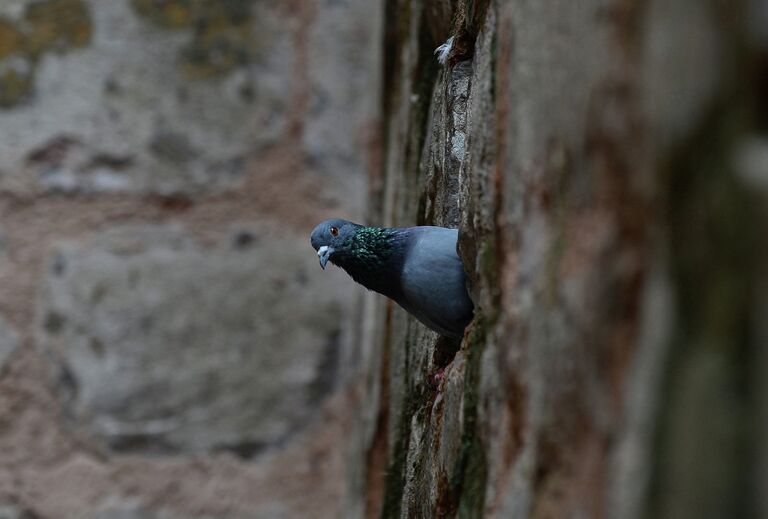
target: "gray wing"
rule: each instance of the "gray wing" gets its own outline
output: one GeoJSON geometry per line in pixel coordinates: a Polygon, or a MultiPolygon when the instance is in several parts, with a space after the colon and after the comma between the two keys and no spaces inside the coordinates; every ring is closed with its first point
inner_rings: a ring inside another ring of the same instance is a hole
{"type": "Polygon", "coordinates": [[[426,226],[411,229],[412,237],[403,267],[401,281],[404,297],[399,303],[427,326],[444,335],[456,338],[462,338],[464,328],[472,318],[473,306],[466,289],[466,278],[462,263],[456,251],[458,230],[426,226]]]}

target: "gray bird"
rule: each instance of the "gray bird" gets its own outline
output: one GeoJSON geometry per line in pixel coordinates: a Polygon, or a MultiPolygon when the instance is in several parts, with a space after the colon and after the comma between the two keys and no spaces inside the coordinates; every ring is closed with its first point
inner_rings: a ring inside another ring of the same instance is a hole
{"type": "Polygon", "coordinates": [[[369,289],[389,297],[429,328],[451,339],[461,339],[465,328],[472,318],[473,306],[466,289],[466,278],[462,263],[457,253],[458,230],[439,227],[425,226],[405,228],[387,228],[369,227],[338,219],[330,219],[319,224],[311,233],[311,243],[319,257],[320,265],[324,270],[328,261],[342,268],[358,283],[369,289]]]}

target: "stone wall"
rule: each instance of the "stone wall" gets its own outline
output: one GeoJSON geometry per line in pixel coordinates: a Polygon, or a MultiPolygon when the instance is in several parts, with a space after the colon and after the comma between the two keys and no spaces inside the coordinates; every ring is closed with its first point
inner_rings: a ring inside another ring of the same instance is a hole
{"type": "Polygon", "coordinates": [[[391,225],[435,224],[460,227],[460,246],[477,312],[458,352],[388,302],[370,300],[366,390],[355,443],[361,464],[351,483],[355,517],[641,518],[748,517],[765,516],[765,399],[759,396],[765,378],[766,256],[766,58],[765,2],[671,1],[390,1],[386,3],[384,78],[384,164],[373,178],[372,220],[391,225]],[[451,36],[455,37],[446,67],[438,66],[432,51],[451,36]]]}
{"type": "Polygon", "coordinates": [[[4,0],[0,10],[0,517],[51,519],[231,519],[312,517],[689,518],[766,516],[766,381],[768,214],[766,6],[762,0],[581,0],[389,0],[385,2],[336,0],[4,0]],[[306,238],[317,221],[332,215],[386,225],[435,224],[456,227],[477,313],[459,348],[440,339],[383,297],[364,293],[336,268],[321,273],[306,238]],[[453,35],[453,48],[444,67],[432,51],[453,35]]]}
{"type": "Polygon", "coordinates": [[[0,2],[0,426],[0,517],[178,519],[182,518],[339,517],[344,495],[345,456],[341,447],[352,409],[345,382],[354,372],[354,291],[339,272],[321,273],[307,238],[316,222],[332,215],[362,217],[368,164],[375,155],[381,19],[377,2],[210,0],[9,0],[0,2]]]}

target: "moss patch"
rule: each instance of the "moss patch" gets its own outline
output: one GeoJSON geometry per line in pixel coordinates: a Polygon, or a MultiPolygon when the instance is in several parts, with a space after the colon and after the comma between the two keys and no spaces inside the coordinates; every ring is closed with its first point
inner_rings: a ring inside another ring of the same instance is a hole
{"type": "Polygon", "coordinates": [[[196,15],[196,4],[200,3],[189,0],[132,0],[132,5],[136,12],[157,25],[165,28],[176,29],[190,27],[196,15]]]}
{"type": "Polygon", "coordinates": [[[402,385],[406,392],[398,419],[397,430],[394,443],[391,448],[391,454],[386,475],[384,499],[381,512],[381,518],[392,518],[401,516],[402,500],[407,469],[406,464],[410,442],[412,417],[419,409],[423,400],[420,393],[411,390],[411,384],[409,379],[408,352],[410,348],[410,338],[405,341],[405,354],[406,364],[404,368],[405,378],[402,385]]]}
{"type": "Polygon", "coordinates": [[[24,50],[25,36],[15,25],[12,21],[6,18],[0,18],[0,60],[15,53],[18,53],[24,50]]]}
{"type": "Polygon", "coordinates": [[[473,332],[466,342],[467,356],[467,365],[464,383],[464,395],[462,447],[451,481],[452,488],[458,500],[458,517],[463,518],[483,517],[483,513],[487,475],[487,462],[485,446],[481,436],[478,421],[478,410],[480,403],[480,384],[482,355],[487,338],[488,323],[479,315],[475,321],[473,332]]]}
{"type": "Polygon", "coordinates": [[[32,92],[33,84],[33,78],[31,74],[15,68],[8,68],[0,73],[0,107],[4,108],[8,108],[17,104],[32,92]]]}
{"type": "Polygon", "coordinates": [[[35,72],[40,58],[45,54],[54,52],[61,54],[87,46],[90,42],[92,34],[92,22],[86,4],[81,0],[45,0],[31,3],[27,6],[21,20],[15,21],[8,18],[0,18],[0,59],[6,60],[0,67],[0,108],[10,108],[19,104],[31,95],[34,89],[35,72]]]}
{"type": "Polygon", "coordinates": [[[235,69],[252,62],[257,44],[257,39],[253,29],[252,0],[132,0],[132,6],[140,16],[163,28],[170,29],[192,29],[192,37],[190,42],[181,49],[179,57],[179,65],[189,78],[198,79],[223,76],[235,69]]]}
{"type": "Polygon", "coordinates": [[[28,54],[38,56],[46,52],[53,51],[64,52],[71,49],[84,47],[91,41],[92,27],[90,16],[86,6],[82,0],[48,0],[46,1],[33,3],[28,6],[25,13],[25,20],[30,29],[26,35],[26,49],[28,54]]]}

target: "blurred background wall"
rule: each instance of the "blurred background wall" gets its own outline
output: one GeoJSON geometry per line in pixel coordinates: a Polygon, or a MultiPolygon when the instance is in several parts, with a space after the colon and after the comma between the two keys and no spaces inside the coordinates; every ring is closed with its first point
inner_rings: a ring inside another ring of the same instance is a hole
{"type": "Polygon", "coordinates": [[[352,407],[340,390],[352,364],[354,287],[337,271],[321,272],[308,241],[309,232],[319,220],[333,215],[362,218],[368,165],[375,156],[381,20],[378,2],[326,0],[269,2],[246,0],[3,0],[0,13],[0,518],[176,518],[339,517],[344,491],[344,437],[352,407]]]}

